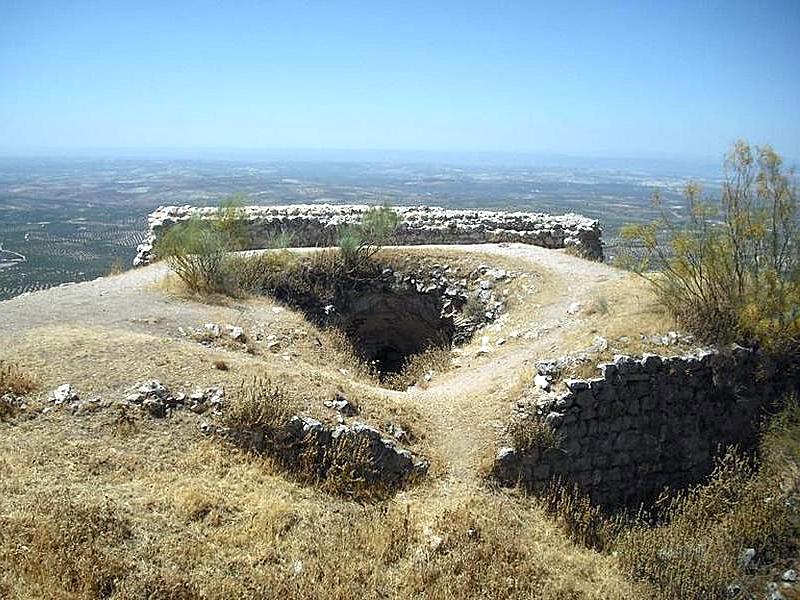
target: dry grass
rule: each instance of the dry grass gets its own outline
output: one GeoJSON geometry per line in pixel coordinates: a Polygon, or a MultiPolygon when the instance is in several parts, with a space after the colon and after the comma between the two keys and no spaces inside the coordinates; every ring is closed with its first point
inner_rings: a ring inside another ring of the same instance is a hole
{"type": "Polygon", "coordinates": [[[224,422],[226,426],[239,430],[263,430],[274,435],[278,431],[284,428],[289,419],[300,412],[305,403],[293,397],[286,386],[275,382],[263,375],[257,375],[240,385],[238,391],[228,403],[224,416],[224,422]]]}
{"type": "Polygon", "coordinates": [[[555,431],[538,418],[529,416],[524,418],[518,417],[512,418],[507,427],[506,432],[510,441],[510,445],[518,451],[525,453],[557,447],[559,444],[559,439],[555,431]]]}
{"type": "Polygon", "coordinates": [[[80,421],[63,414],[20,424],[18,436],[0,436],[0,520],[0,589],[7,598],[95,598],[113,590],[115,598],[229,598],[233,597],[316,598],[386,597],[393,598],[636,598],[636,588],[622,579],[608,559],[573,546],[545,517],[533,502],[480,489],[461,491],[453,498],[423,487],[391,501],[365,506],[332,496],[319,489],[303,487],[278,475],[270,461],[242,454],[199,436],[193,421],[179,416],[167,423],[145,421],[139,429],[120,439],[100,416],[80,421]],[[58,489],[51,501],[42,500],[58,489]]]}
{"type": "MultiPolygon", "coordinates": [[[[232,416],[242,423],[278,423],[295,410],[333,424],[337,414],[322,403],[338,392],[359,405],[358,419],[388,431],[388,424],[401,426],[414,453],[434,460],[429,477],[386,500],[356,502],[321,480],[312,486],[272,458],[248,453],[199,432],[200,417],[184,410],[160,420],[110,408],[78,418],[60,410],[0,427],[0,597],[78,599],[108,596],[116,599],[317,598],[626,598],[659,598],[662,583],[638,584],[629,563],[571,540],[538,500],[494,490],[483,484],[471,461],[487,440],[492,448],[505,414],[532,374],[519,357],[524,353],[532,362],[558,342],[558,354],[589,346],[594,335],[615,336],[668,330],[624,278],[591,287],[608,298],[610,313],[565,317],[561,308],[551,311],[548,302],[569,301],[556,274],[536,277],[536,291],[521,295],[532,279],[511,281],[507,329],[563,319],[548,339],[511,341],[470,365],[434,379],[429,390],[416,395],[381,389],[334,334],[316,329],[291,310],[276,311],[273,303],[253,298],[223,299],[216,305],[195,303],[187,297],[166,307],[185,321],[97,327],[68,325],[27,329],[0,350],[0,357],[13,358],[36,374],[45,390],[70,381],[84,397],[119,398],[132,383],[157,377],[175,391],[223,385],[232,416]],[[292,341],[279,351],[254,355],[205,347],[178,336],[175,329],[212,321],[258,327],[292,341]],[[280,398],[271,392],[240,405],[239,385],[255,375],[280,383],[280,398]],[[220,359],[231,367],[227,372],[213,368],[220,359]]],[[[358,447],[334,449],[328,461],[342,470],[335,479],[348,482],[358,447]]],[[[464,259],[519,271],[523,267],[476,254],[464,259]]],[[[569,534],[589,544],[594,525],[587,523],[569,534]]],[[[798,472],[783,468],[781,485],[787,485],[798,472]]],[[[720,520],[710,534],[739,522],[720,520]]],[[[444,251],[435,261],[457,254],[444,251]]],[[[570,512],[584,514],[577,503],[570,512]]]]}
{"type": "Polygon", "coordinates": [[[414,385],[423,389],[427,388],[430,380],[437,374],[447,373],[452,367],[452,354],[449,348],[431,347],[421,353],[409,356],[403,366],[401,372],[390,374],[383,379],[383,385],[394,390],[404,390],[414,385]]]}
{"type": "Polygon", "coordinates": [[[0,396],[8,393],[20,396],[24,396],[35,390],[37,386],[37,382],[35,378],[29,374],[23,371],[16,365],[12,363],[0,360],[0,396]]]}
{"type": "Polygon", "coordinates": [[[593,297],[588,305],[584,310],[585,314],[590,315],[608,315],[610,310],[608,298],[604,295],[600,294],[593,297]]]}
{"type": "MultiPolygon", "coordinates": [[[[292,417],[304,412],[300,409],[309,402],[302,391],[292,390],[285,384],[273,381],[265,376],[256,376],[243,384],[229,403],[224,416],[224,424],[235,432],[233,437],[243,447],[264,452],[291,477],[301,482],[312,483],[325,492],[362,501],[373,501],[391,496],[400,484],[411,483],[407,481],[398,481],[391,484],[384,483],[369,441],[361,437],[344,436],[334,439],[327,445],[320,445],[312,435],[302,440],[289,439],[288,425],[292,417]],[[258,435],[258,443],[252,437],[258,435]]],[[[350,404],[358,411],[358,403],[353,399],[350,404]]],[[[408,441],[415,439],[408,435],[408,441]]]]}
{"type": "Polygon", "coordinates": [[[44,497],[28,499],[14,516],[0,516],[0,565],[15,579],[23,581],[32,597],[39,594],[50,597],[62,594],[66,597],[110,597],[127,566],[119,548],[132,534],[129,520],[119,514],[118,510],[108,502],[97,504],[98,499],[88,502],[75,500],[68,489],[52,489],[44,497]]]}

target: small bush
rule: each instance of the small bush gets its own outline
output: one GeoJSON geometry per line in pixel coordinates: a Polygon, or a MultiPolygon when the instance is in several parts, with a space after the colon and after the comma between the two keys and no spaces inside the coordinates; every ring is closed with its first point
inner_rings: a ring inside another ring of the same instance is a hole
{"type": "Polygon", "coordinates": [[[20,370],[15,364],[0,360],[0,396],[10,393],[19,396],[23,396],[35,390],[37,386],[36,380],[34,378],[20,370]]]}
{"type": "Polygon", "coordinates": [[[512,446],[518,451],[523,453],[557,447],[559,443],[559,438],[555,431],[540,419],[536,417],[526,416],[528,417],[518,417],[512,418],[507,427],[507,434],[512,446]]]}
{"type": "Polygon", "coordinates": [[[223,260],[228,248],[224,237],[211,222],[202,220],[198,217],[193,217],[188,221],[174,225],[158,240],[155,251],[158,257],[166,260],[168,264],[190,291],[201,293],[221,292],[225,289],[224,283],[223,260]]]}
{"type": "Polygon", "coordinates": [[[589,498],[577,488],[565,485],[557,481],[553,481],[542,498],[545,508],[549,514],[553,515],[559,525],[565,532],[571,540],[588,547],[600,551],[612,549],[614,543],[622,528],[622,522],[619,517],[609,517],[601,507],[592,504],[589,498]]]}
{"type": "Polygon", "coordinates": [[[317,484],[326,492],[361,501],[382,499],[388,495],[391,489],[388,485],[379,483],[381,473],[369,444],[364,438],[349,436],[341,436],[333,441],[320,456],[314,449],[309,449],[308,456],[304,458],[310,462],[306,468],[306,473],[317,473],[317,484]]]}
{"type": "Polygon", "coordinates": [[[108,275],[112,276],[121,274],[127,270],[127,265],[125,261],[120,257],[115,257],[109,269],[108,275]]]}
{"type": "Polygon", "coordinates": [[[297,405],[285,386],[275,382],[267,377],[257,375],[249,380],[242,383],[224,412],[224,419],[226,426],[239,430],[263,430],[268,433],[274,433],[283,429],[291,417],[298,412],[297,405]]]}
{"type": "Polygon", "coordinates": [[[217,209],[216,218],[212,220],[213,225],[224,239],[228,251],[233,252],[247,249],[251,241],[248,233],[246,229],[243,225],[244,211],[244,196],[240,194],[236,194],[221,201],[217,209]]]}
{"type": "Polygon", "coordinates": [[[231,255],[225,258],[224,268],[229,280],[239,293],[260,293],[275,286],[277,282],[290,275],[297,267],[300,258],[288,251],[271,251],[248,256],[236,255],[231,255]]]}
{"type": "Polygon", "coordinates": [[[586,307],[585,312],[588,315],[595,315],[593,314],[606,315],[609,313],[609,307],[608,298],[603,295],[598,295],[593,297],[589,305],[586,307]]]}
{"type": "Polygon", "coordinates": [[[476,294],[470,294],[462,309],[462,314],[463,318],[469,321],[481,323],[485,318],[486,305],[485,305],[476,294]]]}
{"type": "MultiPolygon", "coordinates": [[[[685,221],[676,222],[665,209],[660,220],[646,225],[634,225],[623,228],[622,237],[628,242],[620,262],[644,275],[654,286],[665,305],[682,325],[707,341],[759,342],[763,346],[779,351],[800,349],[800,217],[794,173],[783,168],[781,158],[769,146],[752,148],[744,142],[738,142],[727,158],[722,192],[719,198],[707,198],[697,184],[688,184],[685,191],[687,206],[685,221]]],[[[660,198],[657,194],[653,200],[660,207],[660,198]]]]}
{"type": "Polygon", "coordinates": [[[357,225],[349,225],[340,229],[338,242],[339,248],[345,264],[350,270],[357,269],[372,258],[392,237],[399,223],[399,218],[396,212],[387,206],[371,207],[363,216],[361,222],[357,225]]]}
{"type": "Polygon", "coordinates": [[[295,241],[295,236],[290,232],[284,230],[277,233],[270,237],[266,247],[275,250],[284,250],[293,246],[295,241]]]}
{"type": "Polygon", "coordinates": [[[226,253],[243,249],[247,246],[248,240],[242,224],[240,209],[236,201],[227,200],[220,205],[214,218],[204,219],[195,215],[187,221],[178,223],[169,228],[158,241],[155,248],[155,255],[160,259],[164,259],[190,291],[204,294],[229,291],[231,286],[224,265],[226,253]]]}

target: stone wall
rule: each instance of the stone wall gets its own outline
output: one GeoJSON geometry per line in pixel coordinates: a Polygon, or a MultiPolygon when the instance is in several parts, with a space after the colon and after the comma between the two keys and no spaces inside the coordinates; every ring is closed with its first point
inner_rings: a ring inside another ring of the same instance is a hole
{"type": "Polygon", "coordinates": [[[666,487],[676,490],[701,481],[712,472],[715,459],[731,444],[746,451],[753,448],[757,442],[761,417],[766,409],[773,408],[787,390],[798,387],[798,364],[796,359],[778,363],[756,352],[738,346],[724,351],[706,351],[690,356],[663,358],[649,354],[643,358],[617,357],[613,363],[601,365],[602,376],[593,380],[566,380],[567,392],[538,404],[529,416],[553,430],[557,440],[556,447],[520,449],[506,447],[499,450],[494,469],[495,476],[503,483],[513,485],[519,482],[535,491],[543,491],[554,477],[579,487],[597,504],[615,507],[651,501],[666,487]]]}
{"type": "MultiPolygon", "coordinates": [[[[573,247],[579,255],[589,259],[603,260],[601,233],[598,221],[574,214],[554,215],[525,212],[501,212],[477,210],[449,210],[436,207],[415,206],[411,207],[393,207],[401,218],[395,242],[402,245],[425,244],[462,244],[492,242],[521,242],[549,248],[573,247]]],[[[253,206],[243,208],[243,216],[253,249],[268,247],[270,240],[280,233],[291,234],[294,246],[328,246],[335,243],[339,226],[358,222],[369,207],[365,205],[321,205],[253,206]]],[[[189,219],[193,215],[209,218],[215,218],[217,209],[186,206],[168,206],[159,208],[148,216],[149,230],[147,238],[137,249],[134,266],[151,262],[153,245],[166,229],[178,222],[189,219]]]]}

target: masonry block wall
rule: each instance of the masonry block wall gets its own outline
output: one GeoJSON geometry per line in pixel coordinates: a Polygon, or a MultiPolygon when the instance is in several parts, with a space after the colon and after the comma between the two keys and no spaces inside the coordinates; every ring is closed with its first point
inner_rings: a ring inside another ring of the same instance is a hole
{"type": "Polygon", "coordinates": [[[651,501],[666,487],[678,489],[701,481],[712,472],[715,460],[732,444],[747,452],[757,444],[761,418],[765,411],[775,407],[788,389],[798,389],[798,360],[777,361],[745,348],[735,347],[722,351],[707,351],[691,356],[664,358],[649,355],[642,358],[618,357],[614,362],[601,366],[602,376],[594,380],[567,380],[567,392],[540,406],[536,417],[553,429],[559,442],[556,447],[535,449],[500,448],[493,472],[502,483],[513,485],[519,482],[536,491],[543,491],[553,478],[581,487],[595,503],[613,507],[651,501]]]}

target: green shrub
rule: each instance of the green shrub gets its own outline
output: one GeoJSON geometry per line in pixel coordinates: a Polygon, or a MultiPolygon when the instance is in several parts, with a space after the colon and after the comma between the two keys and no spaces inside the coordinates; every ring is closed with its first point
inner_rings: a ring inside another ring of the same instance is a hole
{"type": "Polygon", "coordinates": [[[295,240],[295,236],[290,232],[283,230],[270,237],[267,244],[267,248],[275,250],[284,250],[294,245],[295,240]]]}
{"type": "MultiPolygon", "coordinates": [[[[654,285],[665,305],[682,324],[707,341],[756,341],[775,350],[800,349],[800,218],[793,172],[784,170],[781,159],[769,146],[753,148],[739,141],[728,156],[721,194],[716,198],[707,197],[697,184],[689,184],[685,191],[687,213],[685,222],[678,222],[663,209],[661,219],[651,224],[626,226],[621,233],[627,244],[621,263],[642,274],[654,285]]],[[[655,195],[655,203],[660,206],[660,197],[655,195]]]]}
{"type": "Polygon", "coordinates": [[[193,216],[190,220],[174,225],[165,232],[156,245],[156,254],[158,258],[165,259],[170,267],[183,282],[190,291],[203,293],[218,292],[224,289],[223,259],[228,249],[225,238],[213,224],[193,216]]]}
{"type": "Polygon", "coordinates": [[[356,268],[368,261],[391,239],[399,223],[399,218],[396,212],[387,206],[371,207],[363,216],[359,224],[342,227],[339,232],[338,245],[345,264],[351,270],[356,268]]]}
{"type": "Polygon", "coordinates": [[[217,209],[216,219],[213,220],[213,225],[223,238],[228,251],[240,251],[248,248],[251,241],[247,231],[243,224],[244,210],[244,196],[240,194],[236,194],[221,201],[217,209]]]}
{"type": "Polygon", "coordinates": [[[225,254],[246,248],[249,241],[241,219],[241,210],[238,199],[234,197],[221,203],[214,218],[204,219],[198,216],[193,216],[187,221],[178,223],[169,228],[158,241],[155,248],[157,258],[166,260],[171,269],[177,274],[190,291],[202,293],[224,292],[231,286],[224,266],[225,254]]]}

